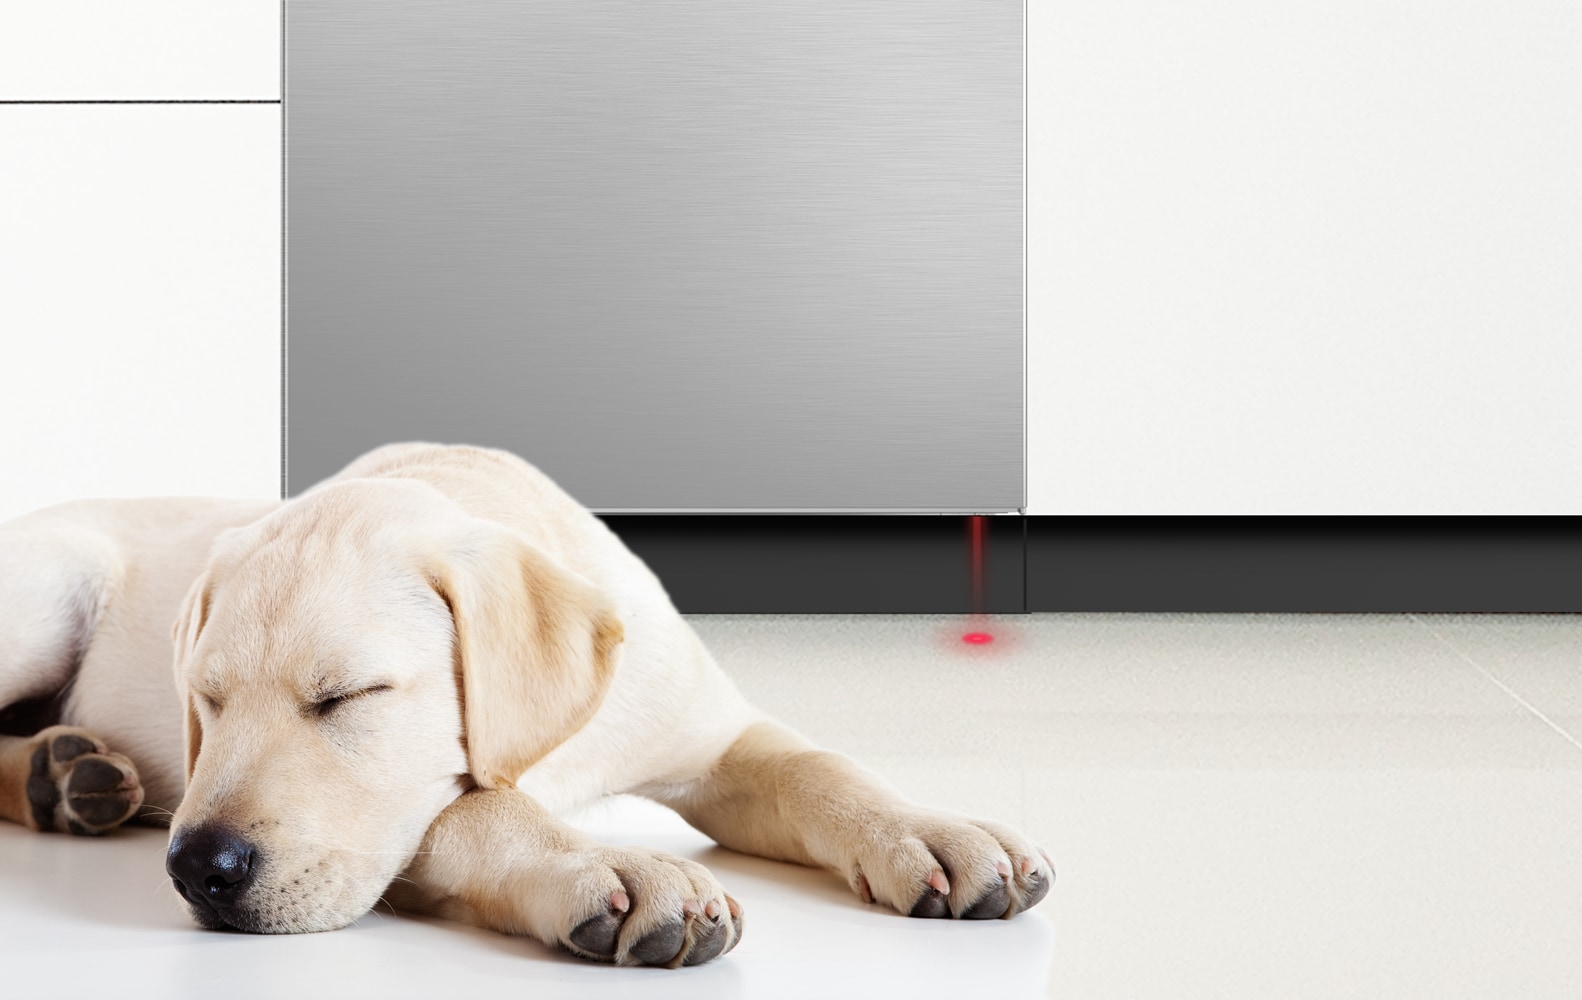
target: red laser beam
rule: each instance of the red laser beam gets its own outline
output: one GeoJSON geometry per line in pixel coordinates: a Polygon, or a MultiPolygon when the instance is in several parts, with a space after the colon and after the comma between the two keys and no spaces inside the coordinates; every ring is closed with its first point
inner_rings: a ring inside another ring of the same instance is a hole
{"type": "Polygon", "coordinates": [[[982,515],[971,515],[969,519],[969,576],[971,587],[971,614],[980,615],[984,613],[984,589],[986,554],[985,545],[987,530],[987,517],[982,515]]]}
{"type": "MultiPolygon", "coordinates": [[[[984,621],[986,617],[984,609],[986,557],[987,516],[973,515],[968,517],[969,547],[969,571],[971,616],[975,623],[984,621]]],[[[962,641],[970,645],[981,646],[993,642],[993,636],[980,628],[969,631],[962,636],[962,641]]]]}

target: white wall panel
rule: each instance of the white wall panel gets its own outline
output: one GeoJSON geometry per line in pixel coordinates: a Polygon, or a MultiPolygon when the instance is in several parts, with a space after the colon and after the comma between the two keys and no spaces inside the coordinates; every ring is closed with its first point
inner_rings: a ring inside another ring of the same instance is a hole
{"type": "Polygon", "coordinates": [[[0,100],[278,99],[280,95],[280,0],[11,0],[0,4],[0,100]]]}
{"type": "Polygon", "coordinates": [[[280,395],[280,111],[278,105],[0,105],[0,519],[57,501],[85,496],[199,494],[266,497],[278,495],[280,395]]]}
{"type": "Polygon", "coordinates": [[[1563,2],[1367,0],[1301,4],[1143,0],[1030,0],[1030,347],[1029,500],[1032,514],[1582,514],[1582,20],[1582,6],[1563,2]]]}

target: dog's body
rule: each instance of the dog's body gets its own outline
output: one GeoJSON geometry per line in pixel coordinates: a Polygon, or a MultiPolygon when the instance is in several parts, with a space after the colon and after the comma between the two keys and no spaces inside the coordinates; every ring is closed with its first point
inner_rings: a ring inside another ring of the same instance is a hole
{"type": "Polygon", "coordinates": [[[607,794],[632,791],[666,803],[726,847],[834,870],[860,895],[917,916],[1008,917],[1038,902],[1051,884],[1047,858],[1015,831],[917,808],[842,757],[816,749],[748,704],[719,669],[651,573],[598,521],[526,463],[499,451],[401,444],[376,451],[291,502],[147,501],[80,503],[40,512],[0,528],[0,706],[63,692],[62,724],[30,737],[0,737],[0,816],[41,829],[101,832],[133,816],[174,812],[169,871],[200,924],[258,931],[321,930],[351,922],[383,894],[398,905],[536,938],[603,961],[668,965],[706,961],[730,949],[741,935],[740,909],[701,865],[643,850],[606,848],[561,823],[553,814],[607,794]]]}
{"type": "MultiPolygon", "coordinates": [[[[185,780],[182,744],[182,713],[170,672],[171,648],[168,626],[192,582],[202,570],[217,534],[256,520],[278,507],[278,502],[173,498],[159,499],[80,501],[49,508],[0,525],[0,707],[31,699],[59,698],[53,712],[64,725],[87,728],[134,761],[150,813],[170,815],[181,801],[185,780]]],[[[32,826],[63,829],[74,817],[34,817],[23,788],[12,789],[11,770],[0,768],[0,794],[3,816],[32,826]]],[[[120,816],[106,822],[82,824],[94,832],[119,824],[120,816]]]]}

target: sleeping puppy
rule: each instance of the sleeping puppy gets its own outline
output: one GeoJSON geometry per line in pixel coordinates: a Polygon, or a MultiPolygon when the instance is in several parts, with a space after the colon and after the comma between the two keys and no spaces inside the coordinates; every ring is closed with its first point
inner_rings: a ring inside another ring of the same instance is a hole
{"type": "Polygon", "coordinates": [[[175,514],[151,500],[142,520],[103,508],[0,532],[6,560],[23,550],[45,579],[8,570],[3,585],[29,594],[0,663],[0,701],[60,691],[80,658],[60,727],[0,744],[0,810],[36,828],[98,833],[151,806],[174,809],[166,868],[199,925],[267,933],[329,930],[353,922],[383,896],[397,906],[531,937],[598,961],[667,966],[703,963],[731,949],[742,935],[741,909],[706,868],[682,858],[600,844],[555,817],[604,794],[631,792],[665,803],[726,848],[829,869],[862,898],[916,917],[1009,918],[1043,899],[1054,877],[1046,855],[1015,830],[915,806],[845,757],[819,749],[745,702],[671,604],[657,579],[606,527],[532,467],[503,451],[406,443],[376,450],[298,498],[280,505],[200,504],[175,514]],[[174,678],[142,621],[169,617],[178,579],[192,580],[176,616],[174,678]],[[218,533],[205,567],[194,539],[218,533]],[[189,538],[161,537],[160,526],[181,523],[189,538]]]}

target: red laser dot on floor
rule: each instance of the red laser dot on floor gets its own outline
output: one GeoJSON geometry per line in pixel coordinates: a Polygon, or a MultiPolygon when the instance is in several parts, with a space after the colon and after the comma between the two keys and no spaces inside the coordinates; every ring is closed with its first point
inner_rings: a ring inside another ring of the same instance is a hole
{"type": "Polygon", "coordinates": [[[962,636],[962,640],[967,643],[977,645],[987,644],[993,641],[992,635],[984,632],[971,632],[962,636]]]}

